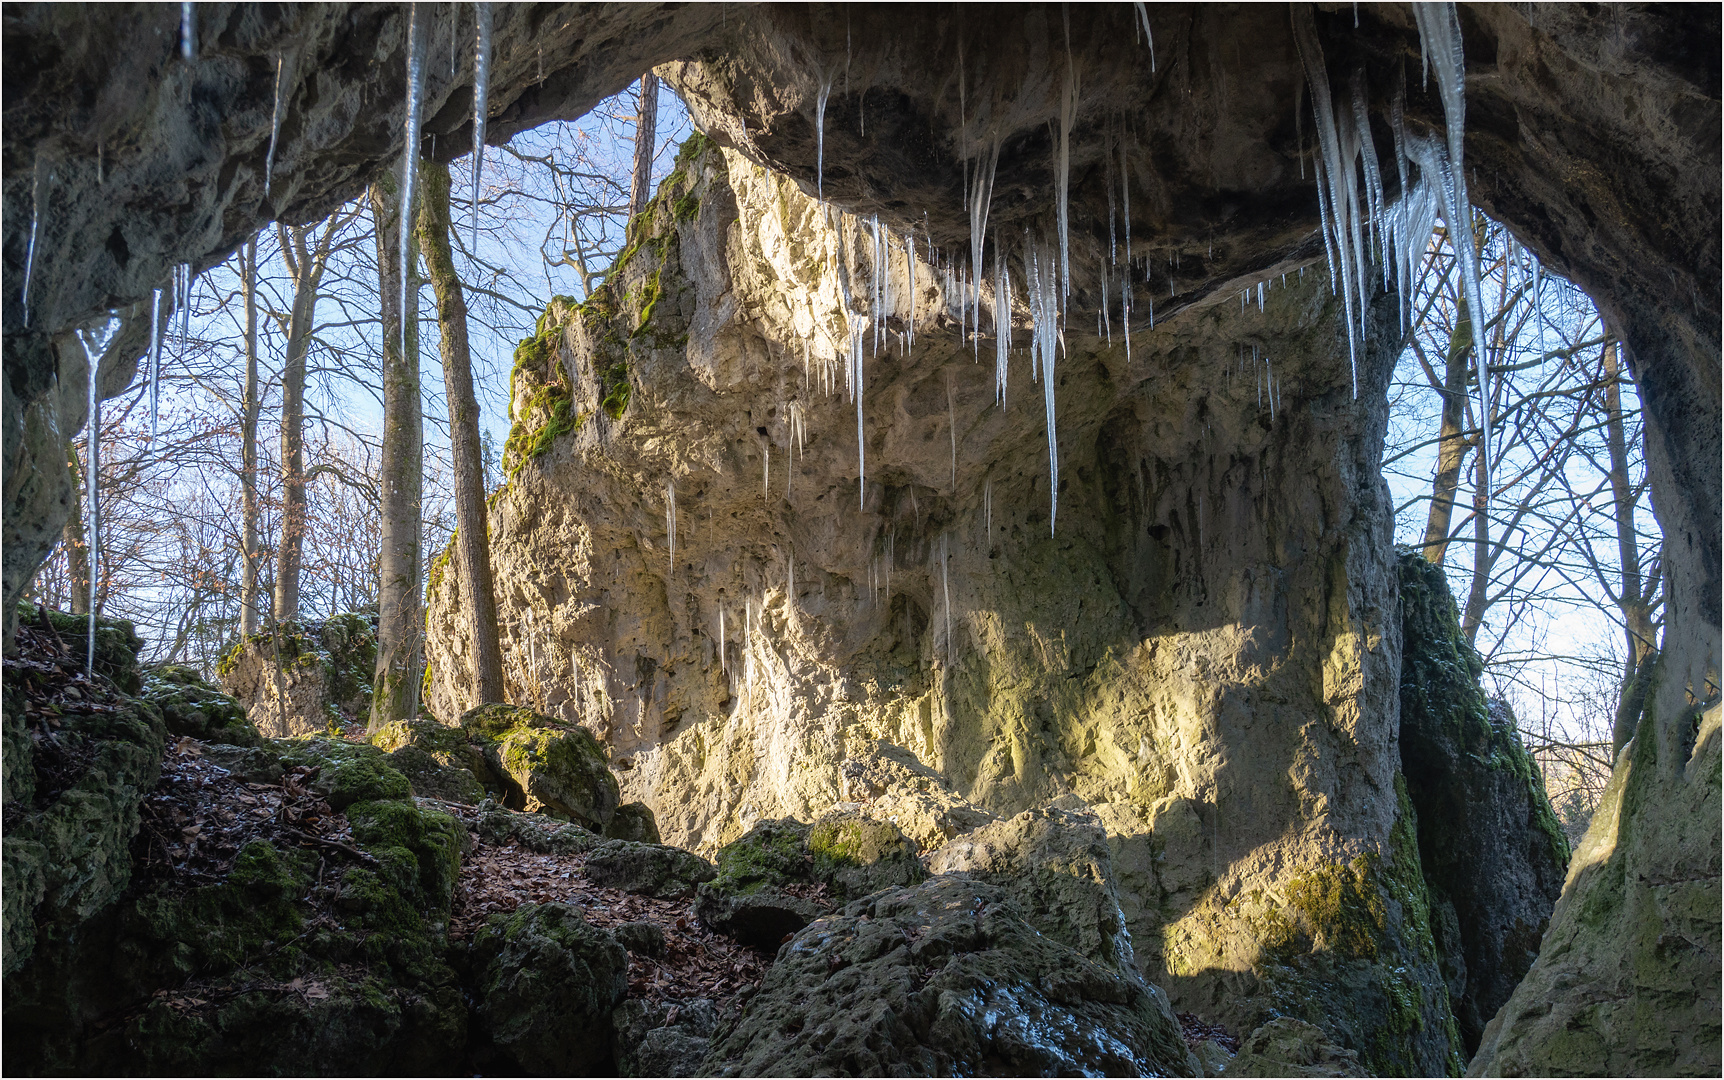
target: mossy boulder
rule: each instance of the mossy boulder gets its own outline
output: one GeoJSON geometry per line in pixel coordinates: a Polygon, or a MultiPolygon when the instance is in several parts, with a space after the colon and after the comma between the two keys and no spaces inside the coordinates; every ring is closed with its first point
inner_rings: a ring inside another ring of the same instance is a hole
{"type": "Polygon", "coordinates": [[[159,711],[170,734],[194,738],[207,743],[216,743],[242,747],[255,747],[261,745],[261,735],[248,718],[246,710],[237,700],[206,681],[196,669],[182,665],[157,665],[144,670],[139,696],[148,701],[159,711]]]}
{"type": "MultiPolygon", "coordinates": [[[[98,616],[96,620],[93,666],[95,673],[106,678],[122,693],[136,696],[142,684],[138,656],[145,643],[138,635],[131,621],[98,616]]],[[[80,663],[88,653],[90,617],[21,602],[17,609],[18,622],[41,625],[45,620],[80,663]]]]}
{"type": "Polygon", "coordinates": [[[411,785],[405,776],[389,764],[387,756],[379,749],[368,744],[316,737],[290,743],[281,760],[288,766],[311,766],[317,770],[310,786],[329,801],[332,808],[339,811],[356,802],[384,799],[407,799],[413,794],[411,785]]]}
{"type": "MultiPolygon", "coordinates": [[[[11,762],[15,772],[29,776],[29,786],[6,792],[6,828],[3,842],[4,970],[9,976],[29,959],[39,932],[61,933],[109,905],[125,890],[132,876],[131,842],[140,827],[139,802],[157,782],[167,731],[153,708],[123,701],[113,711],[94,713],[63,712],[37,739],[24,739],[23,762],[11,762]]],[[[8,691],[4,706],[11,723],[24,716],[24,703],[8,691]]]]}
{"type": "Polygon", "coordinates": [[[395,767],[413,779],[416,792],[459,802],[477,803],[485,794],[472,798],[457,798],[454,792],[475,793],[460,772],[468,773],[484,792],[501,798],[506,788],[485,749],[495,740],[476,728],[445,725],[432,720],[403,720],[384,725],[369,738],[372,744],[390,754],[395,767]],[[427,757],[438,766],[453,773],[432,774],[428,772],[427,757]],[[414,772],[425,772],[428,780],[422,790],[414,772]],[[438,789],[448,789],[451,794],[439,795],[438,789]]]}
{"type": "Polygon", "coordinates": [[[484,747],[484,753],[506,788],[506,801],[515,809],[547,812],[602,833],[621,803],[619,787],[607,764],[603,749],[592,735],[579,727],[563,724],[527,709],[494,703],[474,709],[462,715],[458,726],[484,747]]]}
{"type": "Polygon", "coordinates": [[[566,855],[584,853],[605,842],[601,836],[577,825],[558,823],[541,815],[514,812],[487,802],[482,804],[476,831],[485,843],[502,844],[512,840],[527,850],[542,854],[566,855]]]}
{"type": "Polygon", "coordinates": [[[640,801],[621,805],[605,827],[604,834],[609,838],[632,841],[645,844],[658,844],[662,842],[654,814],[650,808],[640,801]]]}
{"type": "Polygon", "coordinates": [[[745,944],[768,950],[775,949],[783,938],[799,930],[829,910],[831,905],[808,895],[815,883],[814,860],[806,845],[811,826],[788,819],[761,821],[742,837],[721,849],[717,857],[717,876],[698,887],[695,912],[702,924],[714,931],[729,934],[745,944]]]}
{"type": "Polygon", "coordinates": [[[610,933],[592,926],[570,904],[525,904],[508,915],[493,915],[474,936],[467,955],[474,982],[474,1013],[493,1044],[512,1060],[513,1067],[528,1074],[605,1075],[611,1060],[611,1012],[626,994],[628,954],[610,933]]]}
{"type": "Polygon", "coordinates": [[[1339,1046],[1319,1026],[1286,1017],[1273,1020],[1254,1030],[1243,1040],[1238,1053],[1226,1067],[1227,1077],[1363,1077],[1369,1075],[1362,1066],[1357,1053],[1339,1046]]]}
{"type": "Polygon", "coordinates": [[[956,873],[879,893],[806,927],[781,949],[761,988],[737,1022],[717,1040],[699,1072],[703,1075],[1195,1075],[1199,1067],[1187,1050],[1165,997],[1135,974],[1104,965],[1038,931],[1008,889],[956,873]]]}
{"type": "Polygon", "coordinates": [[[893,825],[840,812],[811,825],[788,819],[763,821],[717,854],[717,876],[697,889],[696,913],[704,925],[759,948],[776,948],[781,940],[840,903],[851,901],[888,886],[917,883],[927,877],[910,842],[893,825]]]}
{"type": "Polygon", "coordinates": [[[584,867],[587,877],[597,885],[661,899],[682,899],[694,896],[699,885],[713,880],[718,874],[712,864],[692,853],[673,847],[620,840],[608,840],[589,851],[584,867]]]}
{"type": "Polygon", "coordinates": [[[332,725],[350,726],[366,722],[371,708],[376,660],[376,612],[370,609],[335,615],[321,621],[284,624],[238,641],[218,662],[216,672],[223,688],[242,704],[261,732],[270,737],[285,737],[329,730],[332,725]]]}
{"type": "Polygon", "coordinates": [[[388,754],[389,765],[408,779],[414,791],[418,795],[464,805],[475,805],[485,797],[485,788],[469,768],[444,764],[431,754],[415,746],[406,746],[388,754]]]}
{"type": "Polygon", "coordinates": [[[853,812],[840,812],[822,816],[811,828],[806,842],[812,858],[815,879],[829,884],[839,902],[855,900],[889,887],[914,885],[926,879],[927,873],[918,858],[917,846],[893,824],[872,819],[853,812]]]}

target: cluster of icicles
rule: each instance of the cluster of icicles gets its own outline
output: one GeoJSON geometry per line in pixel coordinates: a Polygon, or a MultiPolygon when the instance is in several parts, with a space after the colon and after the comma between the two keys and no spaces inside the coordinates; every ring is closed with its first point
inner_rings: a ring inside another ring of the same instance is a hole
{"type": "MultiPolygon", "coordinates": [[[[1470,310],[1484,311],[1463,170],[1464,60],[1453,3],[1414,3],[1426,72],[1434,68],[1447,120],[1447,144],[1407,132],[1398,95],[1391,110],[1401,197],[1388,206],[1359,76],[1352,81],[1349,122],[1338,122],[1320,45],[1308,10],[1294,13],[1294,31],[1312,94],[1319,139],[1318,186],[1323,233],[1332,286],[1343,294],[1354,392],[1373,260],[1399,285],[1403,325],[1408,317],[1415,272],[1439,212],[1449,222],[1470,310]],[[1419,165],[1419,179],[1410,182],[1409,164],[1419,165]]],[[[1067,66],[1060,104],[1055,243],[1040,242],[1027,227],[1022,240],[1021,268],[1030,320],[1031,379],[1043,385],[1050,481],[1050,534],[1057,528],[1059,470],[1055,399],[1055,359],[1065,351],[1066,310],[1071,291],[1069,224],[1070,143],[1077,112],[1079,81],[1067,29],[1067,66]]],[[[838,274],[849,324],[844,370],[847,394],[856,405],[860,503],[866,505],[866,443],[863,408],[865,339],[871,329],[875,354],[896,300],[889,268],[893,239],[875,216],[870,222],[872,278],[865,319],[853,319],[848,274],[838,274]]],[[[946,296],[957,298],[957,318],[980,352],[984,249],[1001,141],[995,133],[965,186],[971,230],[968,268],[944,259],[927,239],[926,259],[945,274],[946,296]]],[[[401,206],[412,206],[430,39],[431,4],[413,3],[409,13],[401,206]]],[[[473,234],[475,244],[486,129],[493,21],[490,3],[475,3],[473,234]]],[[[990,306],[996,341],[996,403],[1005,406],[1014,301],[1012,274],[1003,240],[996,229],[990,306]]],[[[1132,261],[1129,162],[1121,149],[1120,200],[1126,267],[1118,271],[1119,311],[1128,361],[1131,347],[1132,261]]],[[[274,104],[263,179],[267,198],[290,77],[290,56],[277,55],[274,104]]],[[[1101,328],[1111,342],[1112,271],[1117,268],[1111,150],[1108,157],[1110,257],[1103,265],[1101,328]]],[[[44,194],[43,168],[38,162],[23,285],[24,324],[29,324],[29,297],[44,194]]],[[[91,432],[100,430],[95,375],[101,354],[119,331],[112,317],[99,333],[85,332],[85,348],[91,351],[91,432]]],[[[155,290],[149,370],[152,434],[159,405],[161,295],[155,290]]],[[[817,196],[823,206],[825,111],[832,81],[825,79],[816,97],[817,196]]],[[[902,339],[906,355],[913,349],[917,243],[913,234],[903,237],[912,310],[902,339]]],[[[174,286],[182,343],[189,313],[191,267],[176,267],[174,286]]],[[[189,61],[195,54],[195,5],[184,2],[181,11],[180,53],[189,61]]],[[[1480,378],[1481,461],[1487,477],[1490,463],[1487,378],[1480,378]]],[[[91,566],[95,568],[99,534],[98,483],[89,483],[91,566]]],[[[403,211],[400,223],[400,266],[409,266],[412,216],[403,211]]],[[[1146,5],[1135,3],[1134,29],[1141,27],[1155,63],[1146,5]]],[[[674,559],[675,513],[674,486],[667,485],[667,525],[674,559]]],[[[1480,319],[1472,322],[1478,356],[1485,356],[1480,319]]],[[[92,436],[89,467],[93,478],[99,452],[92,436]]],[[[406,311],[407,273],[402,274],[401,311],[406,311]]],[[[1257,284],[1257,302],[1263,307],[1264,283],[1257,284]]],[[[764,459],[765,482],[770,483],[770,459],[764,459]]],[[[1277,388],[1269,376],[1271,410],[1277,388]]],[[[94,613],[89,641],[93,660],[94,613]]],[[[408,329],[401,319],[402,348],[408,329]]]]}

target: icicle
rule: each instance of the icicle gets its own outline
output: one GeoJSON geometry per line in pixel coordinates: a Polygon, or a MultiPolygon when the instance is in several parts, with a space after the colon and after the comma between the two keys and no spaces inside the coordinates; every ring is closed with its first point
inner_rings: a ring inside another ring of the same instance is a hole
{"type": "Polygon", "coordinates": [[[817,159],[817,199],[822,205],[824,213],[823,179],[824,120],[831,84],[831,77],[823,77],[817,94],[816,109],[817,159]]]}
{"type": "Polygon", "coordinates": [[[484,162],[485,132],[488,119],[488,85],[492,46],[493,13],[491,3],[481,1],[475,4],[476,30],[474,85],[473,191],[471,208],[473,247],[476,252],[478,213],[481,196],[481,176],[484,162]]]}
{"type": "MultiPolygon", "coordinates": [[[[1134,7],[1150,50],[1152,66],[1152,75],[1156,70],[1156,66],[1153,36],[1151,31],[1145,3],[1141,2],[1134,2],[1134,7]]],[[[1134,32],[1138,24],[1134,22],[1134,32]]]]}
{"type": "Polygon", "coordinates": [[[763,454],[763,497],[770,499],[770,443],[763,440],[762,444],[763,454]]]}
{"type": "Polygon", "coordinates": [[[1265,283],[1261,281],[1256,285],[1257,301],[1260,313],[1264,313],[1265,305],[1265,283]]]}
{"type": "Polygon", "coordinates": [[[111,315],[99,331],[83,330],[79,333],[88,361],[87,434],[87,458],[86,481],[88,498],[89,588],[89,617],[86,679],[93,678],[93,666],[97,621],[101,542],[100,489],[101,398],[99,388],[101,360],[118,332],[120,322],[111,315]]]}
{"type": "MultiPolygon", "coordinates": [[[[1075,119],[1077,99],[1077,79],[1070,49],[1069,20],[1069,9],[1062,9],[1068,12],[1066,30],[1067,57],[1066,76],[1062,97],[1057,184],[1057,224],[1059,239],[1061,306],[1063,311],[1070,292],[1069,218],[1070,157],[1070,138],[1075,119]]],[[[980,266],[979,256],[976,265],[980,266]]]]}
{"type": "Polygon", "coordinates": [[[193,280],[192,266],[188,263],[183,263],[178,266],[179,278],[179,295],[176,302],[179,322],[178,336],[179,342],[179,357],[182,362],[186,359],[186,354],[189,347],[189,323],[191,304],[191,292],[193,280]]]}
{"type": "Polygon", "coordinates": [[[913,233],[905,235],[904,244],[907,263],[909,302],[909,313],[906,321],[907,337],[905,352],[906,358],[913,354],[917,296],[915,283],[916,261],[913,233]]]}
{"type": "Polygon", "coordinates": [[[719,629],[721,670],[728,675],[728,660],[725,639],[725,617],[724,608],[721,601],[718,611],[718,625],[719,629]]]}
{"type": "Polygon", "coordinates": [[[195,33],[195,4],[188,1],[181,4],[180,49],[182,58],[188,61],[192,60],[196,52],[195,33]]]}
{"type": "Polygon", "coordinates": [[[666,490],[666,515],[668,548],[670,571],[674,574],[676,538],[676,500],[674,486],[674,481],[667,481],[666,490]]]}
{"type": "Polygon", "coordinates": [[[992,189],[1000,151],[1000,140],[996,136],[992,141],[985,168],[979,168],[975,174],[969,209],[971,245],[971,275],[976,284],[979,296],[979,280],[975,279],[984,263],[982,258],[987,220],[991,203],[992,189]]]}
{"type": "Polygon", "coordinates": [[[274,89],[274,97],[270,140],[267,148],[264,178],[264,195],[267,200],[270,194],[274,160],[282,122],[285,90],[285,53],[277,54],[277,70],[274,89]]]}
{"type": "Polygon", "coordinates": [[[999,237],[996,232],[996,252],[994,292],[994,302],[996,341],[996,399],[1002,410],[1005,405],[1005,395],[1007,386],[1009,353],[1011,342],[1011,318],[1012,306],[1010,278],[999,237]]]}
{"type": "Polygon", "coordinates": [[[860,324],[853,328],[850,363],[852,369],[850,378],[856,411],[858,450],[859,485],[859,507],[865,509],[866,501],[865,462],[865,436],[863,415],[864,372],[863,363],[862,328],[860,324]]]}
{"type": "Polygon", "coordinates": [[[1126,270],[1121,276],[1122,320],[1122,330],[1125,341],[1126,358],[1129,364],[1131,357],[1130,311],[1131,305],[1130,265],[1132,248],[1131,241],[1131,223],[1129,189],[1129,169],[1125,146],[1122,141],[1120,151],[1122,211],[1123,215],[1126,270]]]}
{"type": "Polygon", "coordinates": [[[415,224],[414,203],[421,122],[422,101],[425,82],[425,56],[427,51],[430,15],[429,5],[414,3],[410,8],[407,50],[405,139],[403,152],[399,234],[400,312],[400,344],[404,355],[409,338],[407,297],[414,264],[411,258],[411,242],[415,224]]]}
{"type": "Polygon", "coordinates": [[[956,442],[955,411],[952,388],[951,376],[949,368],[946,373],[946,393],[948,404],[948,419],[951,447],[951,475],[952,489],[955,495],[956,471],[956,442]]]}
{"type": "Polygon", "coordinates": [[[148,378],[150,389],[151,415],[151,436],[153,445],[157,432],[158,422],[160,363],[161,343],[159,329],[160,325],[162,292],[161,288],[156,288],[153,293],[151,340],[148,378]]]}
{"type": "Polygon", "coordinates": [[[1438,76],[1438,88],[1444,107],[1448,152],[1440,177],[1445,217],[1468,301],[1477,362],[1480,417],[1480,470],[1484,480],[1481,493],[1488,511],[1492,460],[1490,432],[1490,391],[1479,266],[1471,226],[1471,207],[1464,176],[1465,59],[1458,19],[1453,3],[1413,4],[1415,20],[1420,31],[1421,47],[1438,76]]]}
{"type": "Polygon", "coordinates": [[[1340,286],[1347,326],[1353,397],[1357,397],[1357,320],[1354,309],[1354,253],[1347,250],[1345,238],[1357,216],[1357,205],[1346,205],[1351,176],[1350,158],[1344,161],[1334,116],[1329,85],[1321,47],[1317,40],[1312,16],[1309,9],[1299,8],[1293,14],[1294,35],[1312,94],[1321,151],[1318,186],[1320,210],[1326,209],[1325,247],[1331,261],[1331,286],[1335,289],[1334,264],[1340,265],[1340,286]],[[1328,207],[1322,206],[1326,194],[1328,207]]]}
{"type": "Polygon", "coordinates": [[[35,161],[32,188],[32,210],[30,232],[27,248],[23,286],[22,290],[23,326],[28,329],[30,323],[30,312],[29,308],[34,259],[36,251],[43,205],[46,193],[42,160],[39,155],[35,161]]]}

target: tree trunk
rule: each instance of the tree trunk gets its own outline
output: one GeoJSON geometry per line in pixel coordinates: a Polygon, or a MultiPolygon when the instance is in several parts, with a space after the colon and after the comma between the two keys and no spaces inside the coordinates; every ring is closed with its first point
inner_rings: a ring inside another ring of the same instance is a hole
{"type": "Polygon", "coordinates": [[[69,467],[71,471],[74,491],[79,500],[63,527],[63,544],[67,557],[69,595],[69,610],[75,615],[88,615],[89,609],[90,558],[83,520],[83,507],[88,505],[83,485],[84,472],[75,443],[68,442],[65,449],[69,467]]]}
{"type": "Polygon", "coordinates": [[[308,352],[322,267],[311,255],[306,241],[311,226],[278,227],[283,256],[294,284],[282,378],[281,451],[283,489],[273,614],[276,625],[298,620],[299,582],[304,536],[307,524],[306,485],[303,446],[304,402],[308,352]]]}
{"type": "Polygon", "coordinates": [[[1442,565],[1450,538],[1454,500],[1465,461],[1474,441],[1465,432],[1469,372],[1468,355],[1471,349],[1471,326],[1464,296],[1459,301],[1457,320],[1447,349],[1442,392],[1443,406],[1441,415],[1437,469],[1433,481],[1433,494],[1423,546],[1424,555],[1433,564],[1442,565]]]}
{"type": "Polygon", "coordinates": [[[378,647],[370,725],[372,732],[392,721],[417,717],[423,621],[421,608],[422,412],[417,345],[417,291],[411,278],[417,266],[400,264],[397,241],[402,214],[411,214],[413,208],[400,205],[401,193],[374,182],[369,193],[375,222],[383,339],[383,426],[379,499],[381,522],[378,647]],[[401,276],[409,275],[405,310],[401,310],[401,276]]]}
{"type": "Polygon", "coordinates": [[[629,211],[630,218],[643,212],[650,197],[651,167],[654,155],[658,88],[658,77],[649,71],[641,78],[637,114],[637,121],[629,211]]]}
{"type": "Polygon", "coordinates": [[[454,265],[449,242],[450,220],[450,177],[446,166],[426,160],[421,166],[423,200],[419,218],[421,243],[438,306],[441,352],[449,416],[457,526],[455,537],[456,561],[461,599],[468,612],[472,646],[475,705],[504,702],[505,689],[491,565],[488,550],[488,529],[478,407],[472,381],[464,293],[454,265]]]}
{"type": "Polygon", "coordinates": [[[1486,510],[1486,487],[1485,462],[1482,455],[1474,459],[1475,486],[1473,502],[1474,516],[1473,559],[1472,578],[1466,602],[1461,613],[1461,628],[1469,643],[1475,644],[1483,615],[1489,604],[1489,580],[1493,560],[1490,549],[1489,519],[1486,510]]]}
{"type": "Polygon", "coordinates": [[[1620,391],[1620,371],[1617,342],[1606,342],[1603,356],[1606,423],[1615,524],[1619,550],[1620,582],[1618,603],[1624,622],[1627,651],[1625,659],[1625,684],[1633,681],[1642,661],[1655,645],[1655,629],[1652,617],[1653,582],[1644,580],[1639,562],[1638,536],[1635,524],[1636,498],[1630,478],[1620,391]]]}
{"type": "Polygon", "coordinates": [[[256,260],[257,242],[254,235],[246,244],[242,258],[245,336],[245,381],[241,420],[242,529],[240,618],[239,633],[243,637],[258,633],[260,619],[259,586],[259,553],[258,456],[257,430],[261,409],[257,347],[256,260]]]}

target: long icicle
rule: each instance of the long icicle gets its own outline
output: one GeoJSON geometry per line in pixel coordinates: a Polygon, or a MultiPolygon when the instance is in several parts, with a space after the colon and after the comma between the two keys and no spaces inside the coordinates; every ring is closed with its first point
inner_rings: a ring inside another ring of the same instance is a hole
{"type": "Polygon", "coordinates": [[[285,65],[286,53],[277,54],[277,70],[274,91],[274,97],[270,140],[267,148],[264,178],[264,195],[267,200],[270,195],[274,160],[283,118],[286,72],[285,65]]]}
{"type": "Polygon", "coordinates": [[[88,531],[89,557],[89,616],[86,679],[92,678],[97,622],[101,540],[100,498],[99,494],[100,476],[101,397],[99,390],[101,361],[119,329],[119,321],[110,315],[99,332],[86,329],[79,332],[88,362],[87,421],[87,461],[86,478],[89,520],[88,531]]]}
{"type": "Polygon", "coordinates": [[[161,349],[160,329],[162,290],[157,287],[153,293],[151,335],[148,379],[150,387],[151,413],[151,437],[153,445],[157,432],[159,404],[160,357],[161,349]]]}
{"type": "Polygon", "coordinates": [[[676,500],[673,480],[667,480],[666,491],[666,511],[667,535],[670,572],[674,574],[675,551],[676,545],[676,500]]]}
{"type": "Polygon", "coordinates": [[[1326,244],[1333,243],[1333,261],[1339,263],[1341,279],[1340,286],[1346,318],[1353,397],[1357,399],[1357,328],[1359,320],[1354,309],[1355,299],[1353,277],[1355,259],[1350,257],[1347,239],[1349,222],[1356,221],[1357,207],[1345,205],[1351,171],[1351,160],[1343,161],[1323,52],[1316,36],[1313,16],[1308,8],[1295,7],[1292,17],[1294,36],[1312,96],[1321,152],[1320,189],[1326,182],[1329,200],[1329,218],[1333,239],[1326,231],[1326,244]]]}
{"type": "Polygon", "coordinates": [[[427,51],[430,16],[429,4],[413,3],[410,8],[407,50],[406,114],[404,128],[399,238],[400,310],[403,314],[400,329],[400,346],[405,355],[409,338],[407,299],[415,262],[410,261],[411,243],[415,222],[414,207],[423,92],[425,83],[425,55],[427,51]]]}
{"type": "Polygon", "coordinates": [[[474,87],[474,115],[472,225],[473,248],[477,250],[478,210],[481,197],[481,176],[484,162],[485,132],[488,119],[488,89],[492,44],[493,11],[491,3],[481,1],[475,4],[476,26],[476,41],[474,87]]]}
{"type": "Polygon", "coordinates": [[[32,183],[32,211],[22,290],[23,326],[28,329],[30,323],[30,295],[34,264],[45,192],[43,163],[38,155],[34,165],[32,183]]]}
{"type": "Polygon", "coordinates": [[[1490,394],[1479,265],[1471,228],[1471,207],[1464,174],[1465,58],[1458,18],[1453,3],[1414,3],[1413,8],[1423,50],[1437,74],[1439,92],[1444,108],[1448,151],[1445,171],[1441,178],[1446,218],[1472,316],[1471,324],[1477,361],[1480,414],[1480,467],[1483,478],[1481,495],[1488,513],[1492,460],[1490,432],[1490,394]]]}

